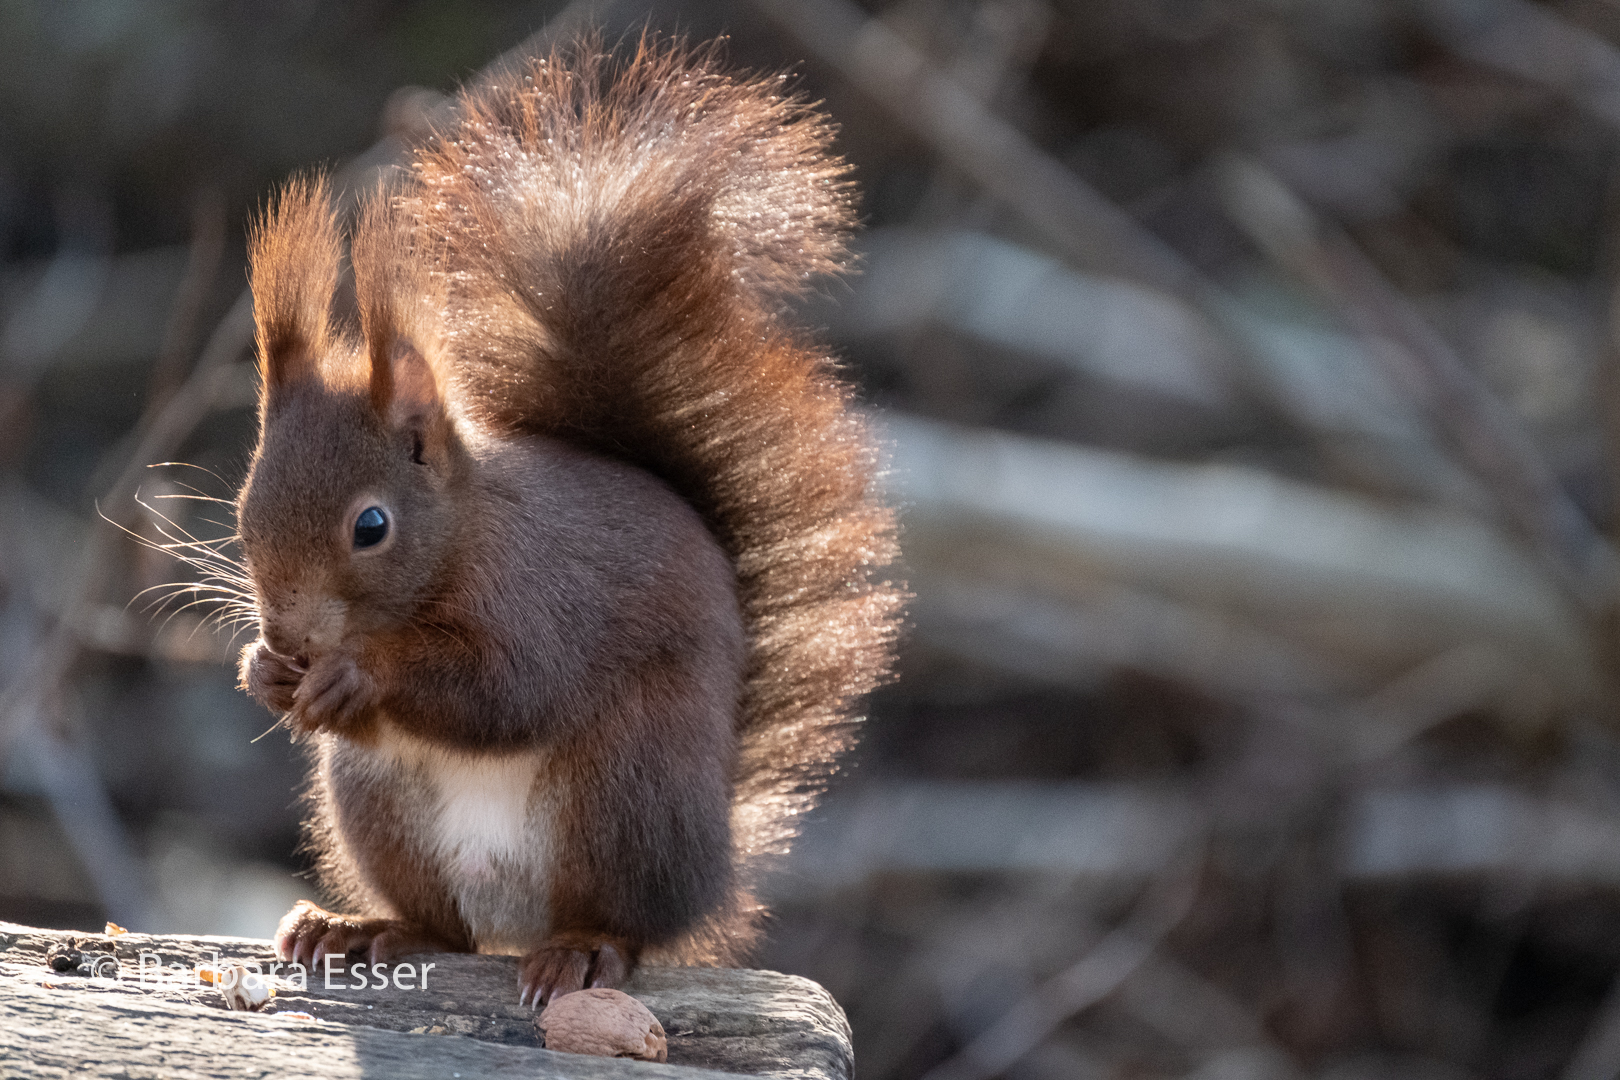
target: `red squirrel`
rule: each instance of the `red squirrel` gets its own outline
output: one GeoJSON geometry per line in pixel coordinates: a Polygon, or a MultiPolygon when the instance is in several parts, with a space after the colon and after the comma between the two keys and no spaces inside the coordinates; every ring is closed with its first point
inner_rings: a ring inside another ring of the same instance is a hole
{"type": "Polygon", "coordinates": [[[785,319],[783,300],[839,266],[852,214],[848,167],[830,152],[831,124],[772,79],[727,75],[715,51],[645,40],[620,54],[582,43],[463,93],[455,123],[417,149],[408,177],[365,201],[346,237],[320,178],[290,181],[254,228],[250,256],[261,382],[259,442],[237,503],[238,529],[261,634],[242,654],[242,684],[312,747],[310,844],[342,915],[301,901],[277,929],[281,957],[317,966],[325,955],[363,951],[373,964],[427,949],[519,954],[519,999],[534,1006],[578,988],[620,984],[641,959],[726,965],[743,959],[759,933],[756,875],[787,846],[853,737],[855,707],[888,672],[903,590],[880,575],[896,556],[894,514],[878,492],[876,443],[826,353],[785,319]],[[355,328],[333,315],[347,240],[359,318],[355,328]]]}

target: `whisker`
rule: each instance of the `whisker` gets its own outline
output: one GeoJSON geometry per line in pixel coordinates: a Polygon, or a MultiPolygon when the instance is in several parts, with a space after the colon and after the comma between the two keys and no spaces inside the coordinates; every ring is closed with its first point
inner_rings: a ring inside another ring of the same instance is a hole
{"type": "Polygon", "coordinates": [[[231,501],[208,495],[201,489],[187,483],[179,481],[174,481],[176,486],[184,489],[199,498],[217,502],[224,502],[231,501]]]}
{"type": "Polygon", "coordinates": [[[188,462],[171,461],[151,464],[148,468],[160,468],[177,466],[195,469],[205,473],[226,487],[230,486],[219,474],[208,468],[188,462]]]}
{"type": "Polygon", "coordinates": [[[256,743],[268,735],[278,727],[282,726],[287,718],[283,716],[276,719],[273,724],[258,736],[250,741],[250,745],[256,743]]]}
{"type": "MultiPolygon", "coordinates": [[[[146,612],[170,608],[159,628],[159,633],[168,628],[179,614],[201,606],[214,608],[192,630],[193,635],[206,624],[222,630],[229,624],[233,642],[242,629],[257,621],[258,614],[249,577],[241,563],[227,549],[240,539],[233,530],[217,538],[203,539],[151,504],[156,499],[177,498],[216,503],[225,502],[200,495],[157,495],[150,501],[136,495],[135,502],[150,514],[152,526],[160,539],[154,539],[103,515],[100,515],[141,546],[169,555],[199,573],[199,581],[164,583],[139,591],[125,608],[151,593],[158,593],[143,607],[146,612]]],[[[209,520],[210,524],[229,530],[227,523],[209,520]]]]}

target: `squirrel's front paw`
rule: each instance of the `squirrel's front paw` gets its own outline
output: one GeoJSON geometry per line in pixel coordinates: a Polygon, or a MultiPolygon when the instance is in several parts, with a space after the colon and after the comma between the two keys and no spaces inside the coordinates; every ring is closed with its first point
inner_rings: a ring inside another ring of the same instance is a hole
{"type": "Polygon", "coordinates": [[[258,701],[275,711],[285,713],[293,708],[296,692],[306,672],[290,659],[275,652],[262,639],[249,645],[243,652],[239,684],[258,701]]]}
{"type": "Polygon", "coordinates": [[[537,1008],[558,997],[589,987],[616,988],[627,979],[636,962],[637,949],[624,940],[584,934],[555,934],[544,945],[522,958],[519,965],[520,1003],[537,1008]]]}
{"type": "Polygon", "coordinates": [[[376,699],[375,683],[350,656],[331,656],[317,661],[299,684],[293,696],[293,718],[295,726],[302,731],[341,729],[357,719],[376,699]]]}
{"type": "Polygon", "coordinates": [[[323,969],[325,955],[344,957],[349,953],[363,950],[369,964],[390,964],[399,956],[430,951],[469,951],[469,944],[397,919],[344,916],[325,911],[307,900],[300,900],[281,921],[276,931],[275,948],[281,960],[299,964],[312,971],[323,969]]]}

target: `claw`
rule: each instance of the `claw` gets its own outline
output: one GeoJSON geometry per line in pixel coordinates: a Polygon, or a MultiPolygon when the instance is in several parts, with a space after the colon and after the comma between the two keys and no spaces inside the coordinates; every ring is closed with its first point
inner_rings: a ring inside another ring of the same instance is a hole
{"type": "Polygon", "coordinates": [[[336,656],[315,663],[298,687],[294,698],[297,723],[314,730],[345,725],[356,717],[373,698],[374,686],[352,657],[336,656]]]}
{"type": "Polygon", "coordinates": [[[610,943],[604,941],[597,951],[591,969],[589,987],[594,988],[616,988],[627,979],[630,966],[621,952],[610,943]]]}
{"type": "Polygon", "coordinates": [[[579,934],[554,937],[551,943],[530,953],[521,960],[519,971],[520,1004],[526,1007],[540,1008],[559,997],[589,987],[616,987],[624,982],[634,965],[636,950],[627,942],[579,934]]]}

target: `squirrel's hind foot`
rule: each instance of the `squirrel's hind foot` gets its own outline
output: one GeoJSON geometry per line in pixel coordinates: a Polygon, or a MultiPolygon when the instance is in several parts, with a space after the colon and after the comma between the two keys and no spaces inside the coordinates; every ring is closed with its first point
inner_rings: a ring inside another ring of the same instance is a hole
{"type": "Polygon", "coordinates": [[[623,939],[585,934],[556,934],[546,944],[524,956],[519,964],[518,975],[521,1004],[538,1008],[563,995],[587,988],[616,988],[627,980],[635,965],[639,950],[623,939]]]}
{"type": "Polygon", "coordinates": [[[389,963],[398,956],[431,951],[467,951],[441,935],[402,920],[344,916],[325,911],[307,900],[300,900],[280,922],[275,939],[276,951],[282,960],[302,964],[310,971],[318,970],[326,955],[343,956],[364,948],[366,961],[372,965],[389,963]]]}

